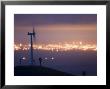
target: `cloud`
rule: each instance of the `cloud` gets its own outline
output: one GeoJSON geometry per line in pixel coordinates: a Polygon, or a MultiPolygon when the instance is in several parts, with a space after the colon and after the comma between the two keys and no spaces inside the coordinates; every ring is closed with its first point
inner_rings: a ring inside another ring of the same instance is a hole
{"type": "MultiPolygon", "coordinates": [[[[63,31],[68,31],[72,30],[75,31],[73,30],[80,31],[96,31],[97,29],[97,25],[95,24],[49,24],[47,25],[38,25],[34,26],[36,30],[43,31],[54,31],[52,30],[57,31],[57,30],[60,31],[60,30],[63,31]]],[[[23,27],[25,26],[20,27],[16,26],[16,27],[18,30],[21,29],[26,31],[26,29],[29,30],[30,28],[30,32],[31,31],[33,27],[27,26],[23,27]]]]}
{"type": "Polygon", "coordinates": [[[38,29],[43,30],[68,30],[66,31],[71,30],[78,30],[83,31],[96,30],[96,24],[53,24],[49,25],[42,25],[37,27],[36,25],[37,30],[38,29]]]}

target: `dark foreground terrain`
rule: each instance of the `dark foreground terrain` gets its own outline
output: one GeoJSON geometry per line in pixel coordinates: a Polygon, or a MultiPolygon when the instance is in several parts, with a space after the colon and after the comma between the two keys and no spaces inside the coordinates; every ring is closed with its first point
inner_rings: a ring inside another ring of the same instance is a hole
{"type": "Polygon", "coordinates": [[[16,66],[14,69],[14,76],[74,76],[74,75],[66,73],[67,72],[64,72],[53,69],[45,67],[37,66],[16,66]]]}

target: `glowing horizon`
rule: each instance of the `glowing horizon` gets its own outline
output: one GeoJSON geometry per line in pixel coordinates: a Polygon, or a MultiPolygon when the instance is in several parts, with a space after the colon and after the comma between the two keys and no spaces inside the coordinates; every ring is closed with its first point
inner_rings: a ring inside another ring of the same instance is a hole
{"type": "MultiPolygon", "coordinates": [[[[53,51],[58,51],[56,52],[60,51],[64,51],[77,50],[87,51],[88,50],[93,51],[97,51],[97,49],[96,44],[85,43],[81,41],[77,42],[73,42],[75,41],[68,43],[69,42],[61,43],[57,43],[43,44],[34,44],[33,47],[34,50],[38,50],[53,51]]],[[[25,44],[25,45],[21,43],[19,44],[14,44],[14,49],[15,51],[20,50],[29,50],[30,48],[30,44],[25,44]]]]}
{"type": "Polygon", "coordinates": [[[21,43],[24,44],[28,44],[30,39],[29,40],[29,36],[27,34],[28,32],[32,32],[34,26],[34,29],[36,33],[36,40],[37,44],[44,43],[44,44],[48,44],[55,41],[56,42],[60,42],[64,41],[68,42],[75,41],[94,41],[96,44],[97,40],[97,15],[95,14],[16,14],[14,15],[15,21],[15,28],[14,26],[15,31],[14,36],[14,40],[17,44],[21,43]]]}

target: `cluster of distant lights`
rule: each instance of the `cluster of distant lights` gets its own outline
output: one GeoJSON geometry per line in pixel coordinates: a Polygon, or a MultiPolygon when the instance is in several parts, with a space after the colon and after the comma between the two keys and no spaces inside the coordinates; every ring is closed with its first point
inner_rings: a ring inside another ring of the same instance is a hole
{"type": "MultiPolygon", "coordinates": [[[[50,57],[48,57],[43,58],[46,60],[52,59],[50,60],[54,60],[56,58],[52,57],[48,58],[50,57]]],[[[22,57],[21,60],[26,60],[26,57],[22,57]]]]}
{"type": "MultiPolygon", "coordinates": [[[[88,50],[93,51],[97,51],[97,49],[96,44],[85,43],[81,42],[72,42],[70,43],[66,42],[64,43],[50,44],[34,44],[33,47],[34,50],[43,50],[47,51],[45,50],[50,51],[58,51],[56,52],[61,51],[65,51],[76,50],[80,50],[84,51],[88,50]]],[[[20,43],[21,44],[14,44],[14,50],[18,51],[19,50],[29,50],[30,48],[30,44],[25,45],[20,43]]]]}

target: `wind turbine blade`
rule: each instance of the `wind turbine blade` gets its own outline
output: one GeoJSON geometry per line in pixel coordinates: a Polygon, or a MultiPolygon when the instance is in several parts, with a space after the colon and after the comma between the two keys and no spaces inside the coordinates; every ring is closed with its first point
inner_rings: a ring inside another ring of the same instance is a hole
{"type": "Polygon", "coordinates": [[[36,42],[36,34],[33,26],[33,38],[35,44],[36,42]]]}
{"type": "Polygon", "coordinates": [[[35,35],[35,31],[33,26],[33,38],[35,35]]]}

